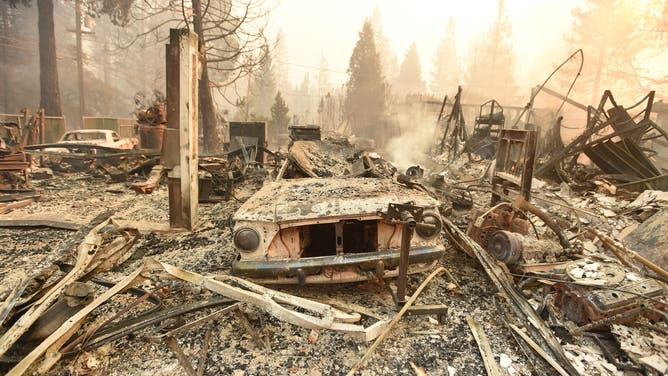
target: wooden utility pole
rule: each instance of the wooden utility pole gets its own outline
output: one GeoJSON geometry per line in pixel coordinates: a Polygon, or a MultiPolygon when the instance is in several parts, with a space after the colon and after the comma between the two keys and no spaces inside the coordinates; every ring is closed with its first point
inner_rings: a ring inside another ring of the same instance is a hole
{"type": "MultiPolygon", "coordinates": [[[[2,69],[2,87],[6,89],[2,91],[3,103],[2,112],[9,113],[9,97],[7,88],[9,87],[8,82],[8,69],[2,69]]],[[[8,2],[3,2],[0,5],[0,15],[2,19],[2,35],[9,35],[9,29],[8,14],[7,10],[9,6],[8,2]]],[[[5,42],[0,45],[0,55],[2,59],[2,64],[4,67],[8,67],[7,51],[5,42]]]]}
{"type": "Polygon", "coordinates": [[[161,159],[161,163],[168,171],[170,227],[193,230],[197,224],[198,196],[198,93],[197,87],[199,75],[198,42],[197,34],[186,29],[170,29],[170,42],[166,47],[166,82],[167,104],[167,125],[161,159]]]}
{"type": "Polygon", "coordinates": [[[83,129],[83,118],[85,115],[85,103],[84,78],[83,57],[82,34],[82,23],[81,0],[75,0],[75,18],[76,26],[75,30],[76,36],[77,60],[78,76],[78,85],[80,108],[80,116],[81,126],[83,129]]]}
{"type": "Polygon", "coordinates": [[[245,107],[245,121],[249,121],[249,110],[251,91],[251,76],[252,74],[249,70],[248,76],[247,87],[247,91],[245,107]]]}
{"type": "MultiPolygon", "coordinates": [[[[105,40],[103,47],[103,76],[105,85],[104,86],[104,93],[107,98],[114,98],[114,89],[110,72],[110,56],[108,44],[105,40]]],[[[113,113],[113,108],[112,104],[110,100],[105,102],[105,109],[106,113],[113,113]]]]}

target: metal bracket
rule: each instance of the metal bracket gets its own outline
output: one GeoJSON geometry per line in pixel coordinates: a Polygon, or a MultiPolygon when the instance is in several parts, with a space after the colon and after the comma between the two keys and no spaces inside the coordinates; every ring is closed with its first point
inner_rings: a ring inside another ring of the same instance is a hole
{"type": "Polygon", "coordinates": [[[410,245],[414,229],[423,219],[424,208],[415,206],[415,202],[411,201],[403,204],[393,203],[388,203],[388,208],[386,214],[378,210],[377,215],[384,219],[386,223],[393,224],[402,224],[401,248],[399,270],[396,285],[389,285],[390,291],[397,306],[402,307],[406,300],[407,273],[408,269],[410,245]]]}
{"type": "Polygon", "coordinates": [[[392,224],[403,223],[402,217],[402,213],[406,212],[409,213],[416,222],[420,222],[422,220],[424,208],[416,206],[414,201],[410,201],[403,204],[393,203],[388,204],[387,212],[378,211],[377,215],[385,220],[385,222],[392,224]]]}

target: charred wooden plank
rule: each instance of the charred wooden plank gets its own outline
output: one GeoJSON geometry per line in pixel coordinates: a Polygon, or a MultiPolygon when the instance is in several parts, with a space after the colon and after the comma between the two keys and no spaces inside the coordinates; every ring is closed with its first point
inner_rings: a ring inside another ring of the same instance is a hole
{"type": "Polygon", "coordinates": [[[486,371],[488,376],[500,376],[501,373],[494,359],[494,356],[488,340],[479,322],[471,316],[467,316],[466,320],[476,341],[481,354],[486,371]]]}

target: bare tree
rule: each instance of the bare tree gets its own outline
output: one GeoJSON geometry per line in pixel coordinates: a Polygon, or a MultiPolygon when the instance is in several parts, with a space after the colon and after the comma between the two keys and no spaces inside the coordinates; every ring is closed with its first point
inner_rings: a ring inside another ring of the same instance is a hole
{"type": "Polygon", "coordinates": [[[155,42],[166,42],[167,28],[190,28],[198,34],[200,57],[202,68],[198,91],[204,144],[203,152],[218,152],[221,148],[221,142],[218,130],[218,120],[213,90],[217,92],[220,99],[234,105],[234,99],[240,96],[237,85],[245,82],[245,78],[265,62],[269,49],[269,44],[264,32],[266,27],[268,10],[262,0],[195,0],[190,1],[164,0],[144,0],[133,4],[129,17],[129,22],[150,20],[152,25],[134,36],[121,47],[125,48],[154,35],[163,35],[155,42]]]}

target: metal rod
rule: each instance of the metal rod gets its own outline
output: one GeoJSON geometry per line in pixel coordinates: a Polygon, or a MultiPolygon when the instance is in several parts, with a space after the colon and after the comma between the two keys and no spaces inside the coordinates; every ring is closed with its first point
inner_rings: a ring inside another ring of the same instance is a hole
{"type": "Polygon", "coordinates": [[[402,304],[406,302],[406,296],[407,274],[409,257],[410,241],[412,230],[405,223],[402,227],[402,234],[400,258],[399,271],[397,282],[397,289],[396,296],[398,304],[402,304]]]}
{"type": "Polygon", "coordinates": [[[347,376],[353,376],[373,355],[376,349],[385,339],[396,324],[408,310],[418,297],[422,291],[436,275],[444,271],[444,267],[439,267],[430,274],[418,287],[415,292],[411,297],[378,337],[360,360],[351,368],[347,374],[347,376]]]}
{"type": "Polygon", "coordinates": [[[413,231],[416,225],[416,222],[412,215],[407,211],[403,211],[401,214],[402,228],[400,259],[399,269],[397,281],[397,290],[396,294],[397,304],[404,304],[406,301],[406,295],[407,275],[409,260],[409,255],[411,239],[413,234],[413,231]]]}

